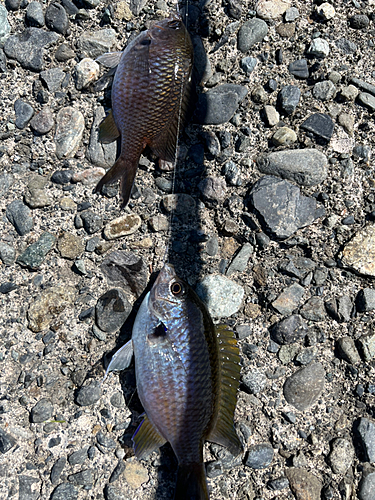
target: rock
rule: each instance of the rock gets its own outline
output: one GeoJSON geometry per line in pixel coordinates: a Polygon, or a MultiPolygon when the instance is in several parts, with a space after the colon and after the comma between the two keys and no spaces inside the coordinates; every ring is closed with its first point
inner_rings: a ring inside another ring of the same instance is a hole
{"type": "Polygon", "coordinates": [[[149,478],[147,470],[139,461],[133,461],[127,460],[124,475],[126,482],[134,489],[141,487],[141,485],[147,482],[149,478]]]}
{"type": "Polygon", "coordinates": [[[68,476],[68,480],[74,485],[81,486],[92,486],[94,480],[92,472],[90,469],[86,469],[81,471],[74,474],[72,474],[68,476]]]}
{"type": "Polygon", "coordinates": [[[259,0],[256,6],[256,12],[259,17],[267,20],[276,19],[281,16],[290,8],[291,2],[290,0],[259,0]]]}
{"type": "Polygon", "coordinates": [[[255,183],[250,192],[250,200],[252,205],[269,231],[277,237],[282,239],[287,238],[300,228],[310,224],[315,220],[316,206],[316,199],[301,196],[299,188],[291,184],[287,181],[271,176],[265,176],[255,183]]]}
{"type": "Polygon", "coordinates": [[[17,258],[17,263],[23,266],[25,266],[33,270],[38,269],[43,262],[48,253],[52,250],[55,244],[56,240],[55,236],[48,232],[44,232],[39,238],[36,242],[28,246],[24,252],[17,258]]]}
{"type": "Polygon", "coordinates": [[[371,111],[375,111],[375,98],[374,96],[370,94],[365,92],[361,92],[358,96],[358,101],[366,107],[371,111]]]}
{"type": "Polygon", "coordinates": [[[267,122],[270,127],[276,126],[280,119],[280,115],[279,114],[274,106],[266,105],[265,104],[264,109],[265,117],[267,122]]]}
{"type": "Polygon", "coordinates": [[[128,496],[123,492],[123,488],[119,488],[111,484],[107,484],[104,490],[105,500],[127,500],[128,496]]]}
{"type": "Polygon", "coordinates": [[[324,181],[327,175],[328,158],[322,153],[315,149],[300,149],[295,150],[284,150],[262,155],[257,158],[256,162],[259,169],[262,173],[279,176],[279,177],[293,181],[300,185],[311,186],[317,185],[324,181]]]}
{"type": "Polygon", "coordinates": [[[198,188],[202,194],[204,199],[213,202],[217,202],[222,203],[226,197],[227,189],[225,181],[223,178],[211,176],[207,176],[198,184],[198,188]]]}
{"type": "Polygon", "coordinates": [[[16,256],[16,254],[15,250],[12,246],[7,244],[3,242],[0,242],[0,258],[3,264],[7,266],[9,266],[13,264],[15,260],[16,256]]]}
{"type": "Polygon", "coordinates": [[[271,445],[267,443],[260,444],[252,445],[249,448],[247,457],[245,463],[245,465],[253,469],[263,469],[268,467],[271,463],[274,455],[274,451],[271,445]]]}
{"type": "Polygon", "coordinates": [[[313,90],[313,96],[317,99],[324,101],[326,101],[330,100],[334,98],[336,94],[336,87],[333,82],[329,80],[325,80],[325,81],[318,82],[314,85],[313,90]]]}
{"type": "Polygon", "coordinates": [[[330,116],[326,114],[322,113],[314,113],[308,117],[305,121],[301,123],[300,128],[304,129],[315,134],[319,138],[329,141],[332,136],[334,128],[334,123],[330,116]]]}
{"type": "Polygon", "coordinates": [[[59,237],[57,245],[59,251],[62,258],[70,259],[72,260],[78,257],[84,252],[85,248],[82,240],[80,237],[67,232],[63,232],[59,237]]]}
{"type": "Polygon", "coordinates": [[[62,286],[54,286],[44,290],[38,298],[30,304],[27,315],[28,315],[28,327],[34,332],[39,332],[48,327],[51,321],[60,315],[60,313],[74,301],[76,294],[75,288],[67,285],[62,286]]]}
{"type": "Polygon", "coordinates": [[[67,457],[63,456],[56,461],[51,470],[51,476],[50,474],[51,483],[55,485],[59,482],[61,474],[66,464],[66,458],[67,457]]]}
{"type": "Polygon", "coordinates": [[[359,338],[358,341],[359,346],[363,357],[365,361],[370,362],[375,356],[375,334],[371,334],[367,335],[364,335],[359,338]]]}
{"type": "Polygon", "coordinates": [[[22,475],[18,475],[19,487],[19,491],[18,500],[37,500],[40,498],[39,491],[41,486],[39,479],[30,476],[22,475]],[[35,487],[35,483],[38,483],[37,487],[35,487]]]}
{"type": "Polygon", "coordinates": [[[330,51],[329,44],[326,40],[319,38],[315,38],[312,42],[307,51],[307,54],[312,57],[319,58],[324,58],[328,56],[330,51]]]}
{"type": "Polygon", "coordinates": [[[257,370],[253,370],[248,373],[243,374],[241,378],[243,384],[250,394],[257,394],[261,393],[264,389],[267,383],[267,378],[265,374],[257,370]]]}
{"type": "Polygon", "coordinates": [[[11,30],[11,27],[8,21],[7,12],[6,8],[2,5],[0,5],[0,43],[3,44],[7,38],[11,30]]]}
{"type": "Polygon", "coordinates": [[[292,144],[297,141],[297,136],[295,132],[291,129],[287,127],[281,127],[276,130],[272,137],[272,142],[277,146],[288,146],[292,144]]]}
{"type": "Polygon", "coordinates": [[[246,268],[249,260],[254,251],[253,247],[249,243],[245,243],[241,248],[228,267],[226,273],[227,277],[236,272],[243,272],[246,268]]]}
{"type": "Polygon", "coordinates": [[[344,438],[337,438],[332,441],[331,446],[331,451],[328,457],[328,462],[332,470],[336,474],[345,474],[352,465],[355,455],[353,446],[351,442],[344,438]]]}
{"type": "Polygon", "coordinates": [[[6,215],[8,220],[14,227],[19,235],[23,236],[29,232],[34,226],[34,221],[31,214],[31,210],[20,200],[15,200],[9,204],[6,209],[6,215]]]}
{"type": "Polygon", "coordinates": [[[375,500],[375,472],[371,472],[365,475],[366,474],[364,474],[361,481],[359,485],[358,494],[358,496],[359,500],[375,500]]]}
{"type": "Polygon", "coordinates": [[[84,185],[91,185],[95,184],[96,185],[98,181],[102,178],[105,173],[104,169],[100,167],[93,167],[95,168],[90,168],[73,174],[71,180],[74,183],[81,183],[84,185]]]}
{"type": "Polygon", "coordinates": [[[25,102],[20,99],[17,99],[14,104],[14,108],[16,116],[16,127],[20,129],[24,129],[34,114],[34,110],[32,106],[25,102]]]}
{"type": "Polygon", "coordinates": [[[338,350],[342,358],[352,364],[359,363],[361,360],[353,339],[350,337],[341,337],[337,342],[338,350]]]}
{"type": "Polygon", "coordinates": [[[291,85],[285,85],[280,91],[278,95],[278,103],[282,111],[289,115],[293,113],[299,103],[301,95],[301,91],[298,87],[291,85]]]}
{"type": "Polygon", "coordinates": [[[325,2],[318,6],[317,4],[316,9],[317,14],[323,19],[323,20],[328,21],[334,18],[336,14],[334,7],[329,3],[328,2],[325,2]]]}
{"type": "Polygon", "coordinates": [[[155,215],[157,216],[152,216],[149,220],[149,222],[150,226],[153,231],[158,232],[167,231],[169,228],[169,223],[168,218],[162,215],[155,215]]]}
{"type": "Polygon", "coordinates": [[[15,438],[11,435],[0,428],[0,453],[4,454],[8,452],[17,442],[15,438]]]}
{"type": "Polygon", "coordinates": [[[16,11],[20,8],[21,0],[6,0],[5,3],[6,9],[8,9],[10,11],[16,11]]]}
{"type": "Polygon", "coordinates": [[[304,288],[297,284],[293,284],[282,292],[275,301],[272,302],[272,306],[281,314],[286,315],[290,315],[298,306],[300,302],[305,291],[304,288]]]}
{"type": "Polygon", "coordinates": [[[292,375],[286,379],[283,389],[284,396],[288,403],[290,404],[300,411],[304,411],[316,403],[324,388],[325,376],[325,371],[323,367],[320,363],[314,363],[302,368],[298,370],[292,375]]]}
{"type": "Polygon", "coordinates": [[[51,495],[50,500],[78,500],[78,491],[76,487],[72,484],[65,482],[66,483],[62,483],[56,487],[53,491],[51,495]]]}
{"type": "Polygon", "coordinates": [[[355,43],[345,38],[341,38],[335,42],[336,46],[346,55],[353,54],[357,51],[357,47],[355,43]]]}
{"type": "Polygon", "coordinates": [[[58,48],[55,54],[55,57],[58,62],[65,62],[75,57],[75,53],[67,44],[63,43],[58,48]]]}
{"type": "Polygon", "coordinates": [[[73,157],[79,147],[85,126],[84,118],[81,112],[73,107],[66,107],[59,110],[56,120],[56,130],[54,139],[56,146],[56,155],[60,160],[64,157],[73,157]]]}
{"type": "Polygon", "coordinates": [[[94,110],[94,117],[90,135],[90,140],[86,155],[87,159],[93,164],[99,167],[108,168],[114,164],[116,157],[117,146],[115,141],[109,144],[104,144],[99,141],[99,126],[105,117],[104,107],[100,106],[94,110]]]}
{"type": "Polygon", "coordinates": [[[240,66],[247,75],[250,75],[253,71],[255,68],[257,64],[257,59],[252,57],[245,57],[241,59],[240,66]]]}
{"type": "Polygon", "coordinates": [[[84,58],[76,65],[74,69],[74,73],[75,83],[77,90],[87,89],[90,85],[92,83],[98,79],[100,70],[99,64],[89,58],[84,58]]]}
{"type": "Polygon", "coordinates": [[[357,78],[352,78],[350,79],[350,83],[351,83],[362,90],[375,96],[375,85],[371,84],[357,78]]]}
{"type": "Polygon", "coordinates": [[[300,313],[302,317],[308,320],[317,322],[326,320],[326,315],[324,303],[321,297],[313,296],[306,302],[300,310],[300,313]]]}
{"type": "Polygon", "coordinates": [[[41,423],[52,417],[54,411],[54,407],[50,400],[43,398],[34,406],[31,410],[30,418],[32,423],[41,423]]]}
{"type": "Polygon", "coordinates": [[[104,432],[99,431],[96,436],[98,444],[108,449],[112,449],[112,450],[116,448],[116,444],[115,440],[110,437],[106,434],[102,433],[104,432]]]}
{"type": "Polygon", "coordinates": [[[285,15],[284,18],[286,22],[292,22],[296,20],[299,16],[300,15],[298,9],[295,7],[290,7],[285,11],[285,15]]]}
{"type": "Polygon", "coordinates": [[[95,381],[86,386],[80,388],[77,394],[76,403],[80,406],[87,406],[92,405],[99,401],[102,394],[101,386],[100,383],[95,381]]]}
{"type": "Polygon", "coordinates": [[[370,462],[375,462],[375,422],[364,417],[359,419],[357,428],[357,432],[360,438],[361,444],[364,450],[366,455],[366,459],[370,462]]]}
{"type": "Polygon", "coordinates": [[[45,192],[44,189],[48,181],[46,177],[37,175],[32,177],[27,186],[27,189],[24,196],[25,201],[30,208],[39,208],[49,206],[52,202],[45,192]]]}
{"type": "Polygon", "coordinates": [[[123,392],[117,392],[113,394],[110,399],[111,405],[115,407],[116,408],[125,408],[126,406],[125,399],[122,393],[123,392]]]}
{"type": "Polygon", "coordinates": [[[52,112],[50,108],[45,107],[30,120],[30,126],[36,134],[40,135],[44,135],[51,131],[54,125],[54,117],[52,112]]]}
{"type": "Polygon", "coordinates": [[[194,199],[190,195],[181,193],[182,194],[171,194],[163,197],[162,202],[163,207],[169,215],[173,210],[173,216],[177,216],[182,222],[186,222],[191,218],[196,216],[196,204],[194,199]]]}
{"type": "Polygon", "coordinates": [[[288,67],[289,72],[296,77],[302,79],[307,79],[309,76],[309,71],[306,59],[302,59],[291,62],[288,67]]]}
{"type": "Polygon", "coordinates": [[[360,290],[356,298],[357,309],[361,312],[366,312],[371,311],[375,309],[375,289],[373,288],[365,288],[361,290],[360,290]]]}
{"type": "Polygon", "coordinates": [[[214,125],[225,123],[231,119],[235,113],[240,103],[246,96],[248,91],[245,86],[234,84],[222,84],[204,93],[199,94],[195,114],[197,122],[201,124],[214,125]]]}
{"type": "Polygon", "coordinates": [[[101,55],[105,53],[110,52],[116,41],[116,33],[114,29],[110,28],[106,28],[97,31],[91,32],[84,32],[80,37],[78,43],[80,50],[84,52],[86,56],[92,59],[96,59],[101,55]]]}
{"type": "Polygon", "coordinates": [[[272,326],[270,331],[272,339],[281,345],[290,344],[303,340],[309,331],[307,326],[303,319],[300,315],[296,314],[288,317],[277,323],[272,326]]]}
{"type": "Polygon", "coordinates": [[[0,175],[0,198],[4,196],[8,191],[10,187],[14,184],[15,180],[14,176],[10,173],[5,172],[1,174],[0,175]]]}
{"type": "Polygon", "coordinates": [[[28,25],[32,27],[36,27],[39,28],[44,26],[45,22],[43,10],[41,3],[38,1],[31,1],[27,7],[26,12],[26,20],[28,25]]]}
{"type": "Polygon", "coordinates": [[[88,210],[81,213],[81,217],[85,231],[89,234],[93,234],[101,230],[103,226],[103,219],[98,215],[89,210],[88,210]]]}
{"type": "Polygon", "coordinates": [[[138,297],[143,293],[148,281],[148,275],[147,268],[142,258],[131,252],[121,251],[115,251],[108,255],[104,260],[100,267],[101,270],[105,276],[109,285],[112,286],[120,287],[126,291],[138,297]]]}
{"type": "Polygon", "coordinates": [[[375,224],[371,225],[368,225],[357,232],[351,241],[346,244],[341,254],[341,259],[343,265],[353,269],[357,272],[364,275],[375,277],[375,224]]]}
{"type": "Polygon", "coordinates": [[[104,332],[113,332],[119,329],[124,323],[128,317],[132,309],[132,307],[125,294],[121,289],[111,289],[105,293],[99,298],[95,308],[97,326],[104,332]]]}
{"type": "Polygon", "coordinates": [[[49,4],[46,10],[45,14],[45,18],[46,26],[53,31],[54,31],[63,35],[67,34],[69,27],[69,20],[66,12],[63,6],[56,2],[54,2],[49,4]]]}
{"type": "Polygon", "coordinates": [[[350,21],[350,26],[354,29],[364,29],[368,27],[370,22],[370,20],[367,15],[363,14],[356,14],[350,18],[349,23],[350,21]]]}
{"type": "Polygon", "coordinates": [[[244,295],[244,291],[243,287],[223,276],[219,275],[208,275],[196,286],[196,291],[199,296],[205,303],[211,315],[215,317],[227,317],[233,315],[240,309],[244,295]]]}
{"type": "Polygon", "coordinates": [[[238,32],[237,39],[237,45],[239,50],[244,53],[249,51],[254,45],[261,42],[268,33],[268,27],[266,23],[262,20],[257,18],[253,18],[245,22],[241,27],[238,32]]]}
{"type": "Polygon", "coordinates": [[[51,177],[51,181],[56,184],[61,185],[70,184],[73,172],[74,171],[67,169],[63,169],[65,170],[59,170],[55,171],[51,177]]]}
{"type": "Polygon", "coordinates": [[[140,228],[142,222],[140,217],[135,214],[125,214],[109,222],[104,228],[103,232],[106,239],[111,240],[119,238],[133,234],[140,228]]]}
{"type": "Polygon", "coordinates": [[[66,73],[60,68],[51,68],[40,73],[40,78],[44,83],[47,87],[48,91],[52,93],[57,91],[61,89],[61,85],[66,75],[66,73]]]}
{"type": "Polygon", "coordinates": [[[322,483],[320,479],[313,474],[304,470],[305,469],[292,467],[285,470],[285,474],[289,481],[290,487],[296,499],[297,500],[321,500],[321,495],[322,483]]]}

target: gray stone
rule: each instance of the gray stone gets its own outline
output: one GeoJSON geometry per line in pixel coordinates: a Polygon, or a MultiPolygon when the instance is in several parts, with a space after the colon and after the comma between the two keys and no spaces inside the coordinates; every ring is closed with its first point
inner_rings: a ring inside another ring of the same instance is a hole
{"type": "Polygon", "coordinates": [[[268,27],[265,21],[255,18],[245,22],[238,31],[237,42],[238,49],[242,52],[246,52],[257,43],[260,43],[268,33],[268,27]]]}
{"type": "Polygon", "coordinates": [[[93,485],[94,479],[91,469],[85,469],[87,470],[84,470],[68,476],[68,480],[74,485],[85,486],[93,485]]]}
{"type": "Polygon", "coordinates": [[[113,332],[119,329],[127,319],[132,309],[132,307],[125,294],[121,289],[111,289],[104,294],[99,298],[95,309],[97,326],[104,332],[113,332]]]}
{"type": "MultiPolygon", "coordinates": [[[[361,290],[360,290],[356,298],[357,308],[360,312],[367,312],[371,311],[375,309],[375,289],[373,288],[365,288],[361,290]]],[[[0,249],[0,253],[1,255],[1,251],[0,249]]]]}
{"type": "Polygon", "coordinates": [[[8,36],[11,30],[11,27],[8,21],[8,19],[7,14],[8,16],[7,9],[2,5],[0,5],[0,44],[4,43],[4,42],[8,36]]]}
{"type": "Polygon", "coordinates": [[[123,394],[121,393],[123,392],[117,392],[113,394],[110,399],[110,403],[116,408],[125,408],[126,404],[125,403],[125,399],[123,394]]]}
{"type": "Polygon", "coordinates": [[[77,394],[76,401],[79,406],[87,406],[95,404],[101,398],[102,392],[100,383],[95,381],[86,386],[80,388],[77,394]]]}
{"type": "Polygon", "coordinates": [[[361,443],[365,452],[367,460],[370,462],[375,462],[375,422],[364,417],[361,417],[357,427],[357,431],[360,438],[361,443]]]}
{"type": "Polygon", "coordinates": [[[51,470],[51,476],[50,474],[51,483],[55,485],[59,482],[61,474],[65,466],[67,461],[65,456],[62,456],[56,461],[51,470]]]}
{"type": "Polygon", "coordinates": [[[315,359],[316,355],[316,349],[313,347],[309,347],[304,349],[299,353],[297,354],[295,358],[296,362],[304,366],[309,364],[315,359]]]}
{"type": "Polygon", "coordinates": [[[267,122],[270,127],[276,126],[280,119],[280,115],[279,114],[274,106],[266,105],[265,104],[264,109],[265,117],[267,122]]]}
{"type": "Polygon", "coordinates": [[[56,155],[60,160],[64,157],[73,157],[79,147],[85,126],[84,118],[81,112],[73,107],[66,107],[59,110],[56,120],[56,130],[54,139],[56,146],[56,155]]]}
{"type": "Polygon", "coordinates": [[[354,29],[363,29],[368,27],[370,22],[370,20],[368,16],[364,14],[356,14],[350,18],[349,23],[350,21],[350,26],[354,29]]]}
{"type": "Polygon", "coordinates": [[[203,198],[208,201],[213,202],[217,202],[222,203],[226,197],[227,189],[225,181],[223,178],[211,176],[207,176],[198,184],[198,188],[202,194],[203,198]]]}
{"type": "Polygon", "coordinates": [[[65,62],[75,57],[75,53],[68,45],[63,43],[58,48],[55,54],[55,57],[57,61],[61,62],[65,62]]]}
{"type": "Polygon", "coordinates": [[[357,349],[354,340],[350,337],[342,337],[337,341],[337,345],[340,356],[350,363],[353,364],[359,363],[361,360],[357,349]]]}
{"type": "Polygon", "coordinates": [[[358,343],[360,347],[361,353],[363,357],[366,362],[370,362],[375,356],[375,334],[367,334],[369,335],[365,335],[361,336],[358,340],[358,343]]]}
{"type": "Polygon", "coordinates": [[[15,180],[14,176],[10,173],[5,172],[1,174],[0,175],[0,198],[4,196],[8,191],[10,187],[14,184],[15,180]]]}
{"type": "Polygon", "coordinates": [[[0,453],[4,454],[8,452],[16,443],[16,441],[14,437],[0,428],[0,453]]]}
{"type": "Polygon", "coordinates": [[[18,500],[38,500],[40,497],[39,490],[40,492],[40,480],[34,477],[23,475],[18,475],[19,487],[19,493],[18,500]],[[34,487],[35,483],[39,483],[38,487],[34,487]]]}
{"type": "Polygon", "coordinates": [[[199,296],[207,306],[211,315],[217,318],[230,316],[234,314],[240,309],[244,295],[244,291],[243,287],[223,276],[219,275],[208,275],[196,286],[196,291],[199,296]]]}
{"type": "Polygon", "coordinates": [[[117,487],[112,484],[107,484],[104,490],[105,500],[128,500],[128,496],[124,493],[122,488],[117,487]]]}
{"type": "Polygon", "coordinates": [[[31,413],[30,418],[31,418],[31,422],[36,423],[41,423],[52,417],[54,409],[52,402],[47,398],[43,398],[31,409],[31,413]]]}
{"type": "Polygon", "coordinates": [[[375,85],[371,84],[357,78],[352,78],[350,79],[350,83],[351,83],[362,90],[375,96],[375,85]]]}
{"type": "Polygon", "coordinates": [[[286,181],[267,175],[255,183],[250,192],[250,200],[253,207],[257,211],[268,231],[281,239],[287,238],[299,229],[312,223],[316,217],[316,200],[312,198],[306,197],[301,195],[299,188],[286,181]]]}
{"type": "Polygon", "coordinates": [[[255,68],[257,64],[257,59],[253,57],[248,57],[250,56],[242,58],[240,65],[243,70],[248,75],[252,73],[255,68]]]}
{"type": "Polygon", "coordinates": [[[31,214],[31,210],[20,200],[15,200],[9,204],[6,209],[6,215],[9,221],[15,228],[18,234],[22,236],[26,234],[31,231],[34,226],[34,221],[31,214]]]}
{"type": "Polygon", "coordinates": [[[112,48],[116,41],[116,32],[111,28],[107,28],[92,32],[85,32],[80,36],[78,44],[80,50],[84,52],[89,58],[94,59],[105,53],[110,52],[112,48]]]}
{"type": "Polygon", "coordinates": [[[56,184],[62,185],[69,184],[71,181],[73,173],[73,171],[69,169],[66,169],[62,170],[58,170],[53,173],[51,177],[51,181],[56,184]]]}
{"type": "Polygon", "coordinates": [[[308,55],[312,57],[319,58],[324,58],[328,56],[330,51],[329,44],[326,40],[319,38],[315,38],[312,42],[307,51],[308,55]]]}
{"type": "Polygon", "coordinates": [[[246,268],[250,258],[253,253],[253,247],[249,243],[245,243],[241,248],[228,267],[226,273],[227,277],[236,272],[243,272],[246,268]]]}
{"type": "Polygon", "coordinates": [[[274,455],[274,451],[271,445],[267,443],[260,444],[252,445],[249,448],[247,457],[245,463],[245,465],[253,469],[263,469],[268,467],[271,463],[274,455]]]}
{"type": "Polygon", "coordinates": [[[27,24],[32,27],[36,27],[39,28],[44,26],[45,22],[43,10],[41,3],[38,1],[31,1],[27,7],[26,12],[26,16],[27,24]]]}
{"type": "Polygon", "coordinates": [[[277,310],[279,313],[287,316],[292,314],[293,312],[298,306],[306,290],[300,285],[298,284],[294,284],[284,290],[272,303],[273,308],[277,310]]]}
{"type": "Polygon", "coordinates": [[[38,269],[43,262],[48,253],[52,250],[55,244],[56,240],[55,236],[48,232],[44,232],[39,238],[36,242],[28,246],[24,252],[17,258],[17,263],[23,266],[25,266],[33,270],[38,269]]]}
{"type": "Polygon", "coordinates": [[[206,52],[204,45],[200,36],[192,34],[191,37],[194,53],[194,71],[197,75],[196,78],[198,83],[202,84],[208,81],[212,76],[212,69],[211,65],[210,60],[206,52]]]}
{"type": "Polygon", "coordinates": [[[299,16],[300,15],[298,9],[295,7],[291,7],[287,9],[284,16],[286,22],[291,22],[296,20],[299,16]]]}
{"type": "Polygon", "coordinates": [[[308,320],[317,322],[326,320],[325,306],[322,297],[313,296],[306,302],[300,310],[300,313],[302,317],[308,320]]]}
{"type": "Polygon", "coordinates": [[[143,293],[148,281],[148,274],[146,265],[142,258],[131,252],[124,251],[119,251],[111,252],[104,260],[100,267],[101,270],[105,276],[109,285],[112,286],[120,287],[129,293],[134,294],[137,298],[143,293]]]}
{"type": "Polygon", "coordinates": [[[297,136],[295,132],[291,129],[288,127],[279,127],[275,132],[272,137],[272,141],[275,146],[289,146],[295,142],[297,141],[297,136]]]}
{"type": "Polygon", "coordinates": [[[302,368],[286,379],[283,389],[283,391],[286,401],[300,411],[304,411],[316,403],[324,388],[325,376],[325,371],[323,367],[320,363],[315,363],[302,368]]]}
{"type": "Polygon", "coordinates": [[[245,86],[234,84],[222,84],[204,93],[199,94],[198,101],[195,113],[196,119],[200,124],[212,124],[216,125],[228,122],[234,115],[240,103],[246,96],[248,91],[245,86]]]}
{"type": "Polygon", "coordinates": [[[97,442],[102,446],[108,449],[112,449],[112,450],[116,448],[116,443],[114,439],[100,431],[99,431],[96,436],[97,442]]]}
{"type": "Polygon", "coordinates": [[[54,31],[63,35],[67,34],[69,27],[69,20],[66,12],[63,6],[56,2],[54,2],[49,4],[46,10],[45,14],[45,18],[46,26],[53,31],[54,31]]]}
{"type": "Polygon", "coordinates": [[[285,470],[286,477],[289,479],[290,488],[295,495],[296,500],[320,500],[321,498],[322,482],[317,476],[310,472],[309,472],[302,468],[290,467],[285,470]]]}
{"type": "Polygon", "coordinates": [[[52,68],[45,70],[40,73],[40,77],[41,79],[47,87],[50,92],[55,92],[61,89],[61,85],[66,75],[66,74],[61,68],[55,67],[57,68],[52,68]]]}
{"type": "Polygon", "coordinates": [[[313,96],[317,99],[324,101],[326,101],[330,100],[334,98],[336,94],[336,87],[332,81],[330,80],[327,80],[316,83],[313,88],[313,96]]]}
{"type": "Polygon", "coordinates": [[[284,112],[288,115],[292,114],[295,110],[299,103],[301,95],[300,89],[296,86],[290,85],[285,85],[280,91],[278,95],[278,103],[282,110],[284,112]]]}
{"type": "Polygon", "coordinates": [[[124,471],[126,467],[124,460],[120,459],[118,462],[109,479],[109,483],[112,483],[119,479],[119,478],[124,471]]]}
{"type": "Polygon", "coordinates": [[[300,59],[295,61],[294,61],[289,64],[288,69],[290,73],[298,78],[303,79],[307,79],[309,76],[309,71],[306,59],[300,59]]]}
{"type": "Polygon", "coordinates": [[[335,41],[336,46],[346,55],[353,54],[357,51],[357,47],[355,43],[345,38],[340,38],[339,40],[335,41]]]}
{"type": "Polygon", "coordinates": [[[375,96],[365,92],[361,92],[358,96],[358,101],[366,107],[371,111],[375,111],[375,96]]]}
{"type": "Polygon", "coordinates": [[[345,474],[352,465],[355,455],[353,446],[351,442],[344,438],[337,438],[332,441],[331,446],[331,451],[328,457],[328,462],[332,469],[335,474],[345,474]]]}
{"type": "Polygon", "coordinates": [[[81,213],[81,217],[83,222],[83,226],[85,230],[88,234],[93,234],[101,230],[103,226],[103,220],[100,216],[96,214],[91,211],[88,210],[81,213]]]}
{"type": "Polygon", "coordinates": [[[359,500],[375,500],[375,472],[371,472],[369,473],[363,476],[363,477],[359,485],[358,494],[358,496],[359,500]]]}
{"type": "Polygon", "coordinates": [[[261,393],[264,389],[267,383],[267,378],[264,373],[257,370],[253,370],[248,373],[242,374],[242,382],[246,389],[252,394],[257,394],[261,393]]]}
{"type": "Polygon", "coordinates": [[[109,144],[104,144],[99,141],[99,126],[105,117],[104,107],[100,106],[94,110],[94,117],[90,135],[90,140],[86,155],[87,159],[94,165],[105,168],[109,168],[115,163],[117,147],[116,141],[109,144]]]}
{"type": "Polygon", "coordinates": [[[35,115],[30,122],[30,126],[36,134],[40,135],[44,135],[51,131],[54,125],[54,117],[52,112],[50,108],[44,107],[40,112],[35,115]]]}
{"type": "Polygon", "coordinates": [[[15,260],[16,256],[16,252],[14,248],[10,245],[7,244],[3,242],[0,242],[0,258],[3,264],[7,266],[9,266],[13,264],[15,260]]]}
{"type": "Polygon", "coordinates": [[[12,59],[16,59],[20,63],[23,68],[32,70],[33,71],[42,71],[44,64],[43,58],[44,54],[44,49],[48,48],[58,40],[59,36],[55,33],[48,32],[38,28],[31,27],[26,29],[22,33],[10,36],[6,41],[4,47],[4,51],[7,56],[12,59]]]}
{"type": "Polygon", "coordinates": [[[257,166],[262,173],[279,176],[279,177],[293,181],[300,185],[309,186],[318,185],[326,179],[327,173],[328,160],[326,156],[316,149],[298,149],[296,150],[289,150],[279,151],[268,154],[263,154],[256,159],[257,166]]]}
{"type": "Polygon", "coordinates": [[[14,108],[16,116],[16,127],[20,129],[24,129],[33,116],[34,114],[34,108],[29,104],[25,102],[20,99],[17,99],[14,104],[14,108]]]}
{"type": "Polygon", "coordinates": [[[50,500],[77,500],[78,498],[78,491],[76,487],[72,484],[65,482],[66,483],[62,483],[56,487],[53,491],[51,495],[50,500]]]}
{"type": "Polygon", "coordinates": [[[330,116],[326,114],[322,113],[312,113],[299,127],[315,134],[319,138],[329,141],[332,136],[334,128],[334,123],[330,116]]]}
{"type": "Polygon", "coordinates": [[[271,331],[271,336],[277,343],[282,345],[287,344],[291,344],[300,341],[304,339],[308,332],[308,328],[302,317],[297,314],[296,315],[292,315],[286,318],[272,326],[271,331]]]}

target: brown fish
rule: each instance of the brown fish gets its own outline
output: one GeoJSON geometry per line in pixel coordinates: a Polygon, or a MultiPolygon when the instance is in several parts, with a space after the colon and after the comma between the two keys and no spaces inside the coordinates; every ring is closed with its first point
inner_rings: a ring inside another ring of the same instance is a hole
{"type": "MultiPolygon", "coordinates": [[[[167,161],[174,161],[178,131],[185,117],[189,96],[193,55],[192,42],[180,16],[174,13],[169,18],[153,23],[149,29],[139,35],[129,44],[121,55],[112,86],[112,111],[101,124],[99,137],[102,142],[109,143],[121,136],[121,153],[114,165],[97,184],[96,191],[100,191],[104,184],[111,183],[121,178],[121,189],[122,207],[126,206],[129,200],[140,156],[147,144],[156,156],[167,161]]],[[[103,55],[98,61],[105,62],[103,55]]],[[[116,60],[116,54],[112,59],[116,60]]]]}

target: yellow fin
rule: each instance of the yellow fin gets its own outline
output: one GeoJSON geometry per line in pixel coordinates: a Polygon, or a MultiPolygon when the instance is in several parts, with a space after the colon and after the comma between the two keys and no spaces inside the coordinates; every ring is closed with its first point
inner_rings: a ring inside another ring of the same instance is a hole
{"type": "Polygon", "coordinates": [[[134,446],[134,451],[137,458],[140,459],[144,458],[153,451],[161,446],[167,442],[155,428],[149,420],[147,416],[145,415],[143,420],[133,435],[132,439],[134,446]]]}
{"type": "Polygon", "coordinates": [[[239,384],[240,374],[240,359],[239,350],[236,339],[233,332],[225,325],[218,325],[216,328],[219,350],[220,376],[220,381],[218,409],[218,413],[216,421],[207,439],[208,440],[224,446],[234,455],[238,455],[241,451],[241,444],[235,431],[233,421],[237,398],[237,392],[239,384]]]}
{"type": "Polygon", "coordinates": [[[105,119],[101,123],[99,127],[99,140],[105,144],[110,143],[117,139],[120,135],[114,120],[112,109],[105,119]]]}

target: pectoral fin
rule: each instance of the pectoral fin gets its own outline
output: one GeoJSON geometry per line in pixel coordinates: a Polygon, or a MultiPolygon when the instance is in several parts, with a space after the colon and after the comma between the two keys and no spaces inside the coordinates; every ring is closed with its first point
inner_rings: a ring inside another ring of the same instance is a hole
{"type": "Polygon", "coordinates": [[[108,68],[112,68],[115,67],[119,64],[123,52],[121,51],[118,52],[111,52],[105,53],[99,56],[95,61],[104,66],[108,68]]]}
{"type": "Polygon", "coordinates": [[[114,120],[112,109],[107,116],[101,123],[99,127],[99,139],[101,143],[107,144],[112,142],[117,139],[120,135],[114,120]]]}
{"type": "Polygon", "coordinates": [[[133,354],[133,349],[132,340],[129,340],[126,344],[121,347],[113,356],[108,366],[104,377],[102,381],[103,382],[111,371],[121,371],[129,367],[133,354]]]}
{"type": "Polygon", "coordinates": [[[143,420],[135,432],[132,438],[134,445],[134,451],[137,458],[140,459],[144,458],[153,451],[161,446],[167,442],[155,428],[149,420],[147,416],[145,415],[143,420]]]}
{"type": "Polygon", "coordinates": [[[241,444],[234,428],[233,421],[240,376],[240,362],[239,349],[233,333],[226,325],[218,325],[216,329],[219,347],[219,360],[221,367],[221,383],[219,395],[218,412],[216,422],[207,439],[208,440],[224,446],[234,455],[238,455],[241,451],[241,444]]]}

